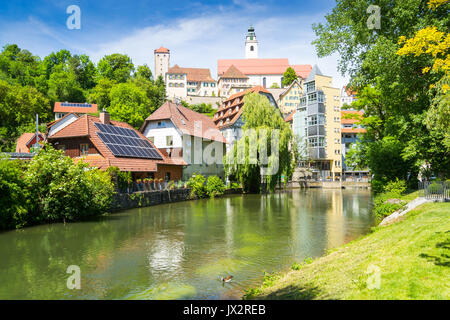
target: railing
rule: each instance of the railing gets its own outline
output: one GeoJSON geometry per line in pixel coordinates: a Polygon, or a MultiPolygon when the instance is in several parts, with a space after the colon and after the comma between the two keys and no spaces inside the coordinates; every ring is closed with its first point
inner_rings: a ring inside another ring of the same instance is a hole
{"type": "Polygon", "coordinates": [[[423,195],[426,199],[436,199],[449,200],[450,198],[450,182],[448,181],[419,181],[419,189],[423,195]]]}

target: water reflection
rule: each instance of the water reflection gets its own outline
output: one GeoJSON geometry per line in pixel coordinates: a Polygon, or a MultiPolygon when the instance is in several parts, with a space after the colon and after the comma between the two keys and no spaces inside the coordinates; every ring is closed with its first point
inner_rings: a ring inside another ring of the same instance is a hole
{"type": "Polygon", "coordinates": [[[238,298],[242,295],[242,290],[259,283],[264,271],[278,271],[288,268],[293,262],[321,255],[328,249],[349,241],[368,231],[374,221],[371,215],[371,194],[365,191],[325,190],[318,189],[261,196],[257,195],[231,196],[219,199],[192,201],[130,210],[94,221],[71,224],[57,224],[33,227],[22,230],[0,233],[0,299],[69,299],[78,298],[101,299],[183,299],[198,298],[203,299],[238,298]],[[66,289],[67,265],[80,265],[82,274],[82,290],[70,290],[66,289]],[[234,275],[234,281],[224,286],[218,276],[234,275]]]}

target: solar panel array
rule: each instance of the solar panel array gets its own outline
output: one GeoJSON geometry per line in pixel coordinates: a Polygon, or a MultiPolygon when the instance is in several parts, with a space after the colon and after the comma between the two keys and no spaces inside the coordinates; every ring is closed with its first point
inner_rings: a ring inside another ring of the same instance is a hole
{"type": "Polygon", "coordinates": [[[153,146],[145,139],[141,139],[135,131],[131,129],[97,123],[95,123],[96,127],[101,131],[96,133],[114,155],[114,156],[153,159],[163,160],[161,156],[153,146]]]}
{"type": "Polygon", "coordinates": [[[60,105],[63,107],[92,107],[92,104],[82,103],[61,103],[60,105]]]}

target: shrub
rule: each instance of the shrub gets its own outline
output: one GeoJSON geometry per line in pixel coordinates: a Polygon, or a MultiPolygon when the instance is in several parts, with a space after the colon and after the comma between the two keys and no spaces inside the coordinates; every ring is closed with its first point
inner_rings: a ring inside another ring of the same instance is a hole
{"type": "Polygon", "coordinates": [[[127,190],[127,189],[129,185],[132,181],[132,177],[131,172],[120,171],[119,167],[114,166],[113,167],[109,167],[106,171],[110,174],[111,178],[112,181],[117,184],[117,188],[122,191],[127,190]]]}
{"type": "Polygon", "coordinates": [[[207,196],[207,190],[205,184],[206,179],[203,175],[199,174],[193,174],[193,176],[188,180],[187,184],[188,188],[192,188],[191,194],[191,198],[194,198],[196,195],[198,198],[202,198],[207,196]]]}
{"type": "Polygon", "coordinates": [[[437,183],[438,182],[434,182],[428,186],[428,192],[432,194],[439,194],[443,192],[443,184],[437,183]]]}
{"type": "Polygon", "coordinates": [[[225,192],[226,187],[223,181],[217,176],[213,175],[208,177],[206,187],[208,195],[212,198],[216,196],[221,195],[225,192]]]}
{"type": "Polygon", "coordinates": [[[47,146],[42,150],[31,160],[25,175],[24,180],[28,187],[32,198],[33,199],[29,214],[28,221],[32,223],[41,222],[46,222],[66,220],[71,221],[79,220],[86,217],[98,215],[108,210],[114,191],[110,176],[107,172],[103,172],[97,169],[88,168],[87,164],[79,162],[76,165],[71,158],[67,157],[60,151],[54,149],[50,146],[47,146]]]}
{"type": "Polygon", "coordinates": [[[26,186],[23,180],[23,169],[19,161],[12,161],[5,157],[0,156],[0,229],[7,229],[20,227],[26,222],[27,204],[27,191],[26,186]]]}
{"type": "Polygon", "coordinates": [[[404,194],[407,188],[406,182],[403,180],[399,180],[398,177],[395,181],[391,181],[387,183],[384,187],[383,191],[386,193],[394,194],[398,194],[398,196],[404,194]]]}
{"type": "Polygon", "coordinates": [[[231,183],[231,184],[230,188],[233,189],[237,189],[241,188],[241,185],[238,183],[235,182],[231,183]]]}
{"type": "Polygon", "coordinates": [[[384,186],[386,182],[382,180],[371,179],[371,188],[374,193],[382,193],[384,190],[384,186]]]}
{"type": "Polygon", "coordinates": [[[291,267],[291,269],[297,271],[301,269],[302,267],[302,265],[296,262],[294,262],[291,267]]]}

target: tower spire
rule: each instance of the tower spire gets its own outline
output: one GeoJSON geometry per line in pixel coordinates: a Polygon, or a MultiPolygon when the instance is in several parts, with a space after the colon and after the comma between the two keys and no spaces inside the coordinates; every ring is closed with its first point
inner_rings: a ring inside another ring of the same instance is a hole
{"type": "Polygon", "coordinates": [[[254,27],[250,24],[246,38],[245,47],[245,55],[246,59],[254,59],[258,58],[258,41],[256,40],[256,36],[254,27]]]}

